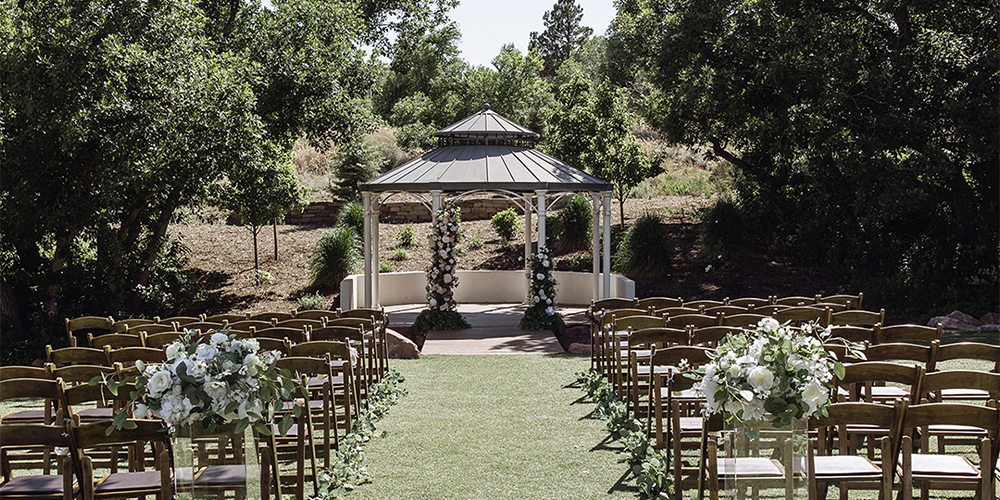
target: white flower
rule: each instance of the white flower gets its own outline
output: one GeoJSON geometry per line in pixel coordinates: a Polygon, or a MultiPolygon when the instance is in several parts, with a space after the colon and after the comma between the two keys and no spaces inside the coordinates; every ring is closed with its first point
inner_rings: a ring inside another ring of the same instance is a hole
{"type": "Polygon", "coordinates": [[[223,343],[228,340],[228,336],[222,333],[217,332],[213,334],[210,338],[210,343],[213,345],[218,345],[223,343]]]}
{"type": "Polygon", "coordinates": [[[802,397],[809,407],[808,414],[811,415],[816,412],[819,407],[826,404],[829,398],[829,392],[818,380],[814,379],[810,383],[805,386],[802,391],[802,397]]]}
{"type": "Polygon", "coordinates": [[[452,282],[452,277],[450,273],[446,273],[443,277],[443,282],[447,284],[452,282]]]}
{"type": "Polygon", "coordinates": [[[705,373],[701,383],[700,389],[706,395],[706,404],[707,408],[710,413],[717,413],[720,408],[720,402],[715,400],[715,393],[719,386],[715,379],[716,371],[714,364],[708,364],[705,368],[705,373]]]}
{"type": "Polygon", "coordinates": [[[550,298],[546,298],[546,303],[548,304],[552,304],[552,299],[550,298]]]}
{"type": "Polygon", "coordinates": [[[705,271],[706,273],[710,271],[712,268],[712,264],[711,266],[710,264],[705,267],[705,271]]]}
{"type": "Polygon", "coordinates": [[[543,280],[545,276],[541,273],[537,273],[539,274],[536,274],[536,279],[541,280],[543,280]]]}
{"type": "Polygon", "coordinates": [[[534,303],[538,303],[540,300],[541,299],[537,296],[533,296],[535,297],[532,297],[534,303]]]}
{"type": "Polygon", "coordinates": [[[732,379],[734,379],[739,376],[740,370],[741,370],[741,366],[737,364],[733,364],[727,369],[726,376],[732,379]]]}
{"type": "Polygon", "coordinates": [[[760,320],[757,326],[762,330],[769,333],[777,332],[780,326],[777,320],[771,317],[767,317],[760,320]]]}
{"type": "Polygon", "coordinates": [[[213,359],[218,356],[218,349],[214,345],[204,344],[199,344],[197,349],[195,353],[195,357],[202,360],[209,360],[213,359]]]}
{"type": "Polygon", "coordinates": [[[550,316],[555,314],[555,311],[553,307],[550,306],[546,308],[545,312],[550,316]]]}
{"type": "Polygon", "coordinates": [[[543,267],[549,267],[550,263],[548,260],[546,260],[542,262],[543,267]]]}
{"type": "Polygon", "coordinates": [[[208,365],[203,361],[199,360],[195,360],[187,363],[188,374],[198,379],[203,379],[206,374],[208,369],[208,365]]]}
{"type": "Polygon", "coordinates": [[[180,341],[175,341],[168,345],[165,350],[166,358],[170,360],[174,359],[180,353],[183,346],[180,341]]]}
{"type": "Polygon", "coordinates": [[[438,253],[441,258],[447,258],[448,254],[444,249],[440,250],[439,249],[438,253]]]}
{"type": "Polygon", "coordinates": [[[171,387],[172,383],[172,376],[170,372],[166,370],[162,370],[155,373],[147,382],[147,388],[151,394],[155,397],[162,393],[171,387]]]}
{"type": "Polygon", "coordinates": [[[434,298],[430,298],[428,302],[430,307],[436,307],[437,305],[437,300],[434,298]]]}
{"type": "Polygon", "coordinates": [[[244,358],[243,362],[244,366],[251,367],[256,367],[260,365],[261,361],[257,354],[251,352],[247,354],[244,358]]]}
{"type": "Polygon", "coordinates": [[[224,399],[228,392],[228,385],[223,381],[217,381],[219,380],[207,383],[204,388],[207,395],[216,401],[224,399]]]}
{"type": "Polygon", "coordinates": [[[149,413],[148,408],[145,404],[140,403],[136,405],[134,412],[134,417],[138,419],[146,419],[149,413]]]}
{"type": "Polygon", "coordinates": [[[761,393],[771,389],[774,383],[774,375],[767,367],[761,366],[755,366],[747,375],[747,382],[753,387],[756,392],[761,393]]]}

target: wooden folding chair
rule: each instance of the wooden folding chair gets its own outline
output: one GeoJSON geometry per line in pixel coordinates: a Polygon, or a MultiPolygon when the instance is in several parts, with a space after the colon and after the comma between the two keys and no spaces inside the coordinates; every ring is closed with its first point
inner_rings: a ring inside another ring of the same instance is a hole
{"type": "Polygon", "coordinates": [[[654,309],[650,314],[658,316],[665,316],[669,317],[682,315],[695,314],[702,314],[703,309],[678,306],[670,307],[654,309]]]}
{"type": "Polygon", "coordinates": [[[182,339],[186,337],[188,333],[180,332],[164,332],[162,333],[144,335],[144,343],[146,347],[161,349],[174,342],[182,339]]]}
{"type": "Polygon", "coordinates": [[[997,463],[997,442],[1000,431],[1000,412],[994,407],[954,403],[932,403],[920,405],[912,405],[904,408],[901,454],[899,472],[902,478],[903,500],[911,500],[914,482],[921,482],[921,497],[927,499],[929,489],[974,489],[978,500],[994,500],[996,488],[993,471],[997,463]],[[979,464],[975,465],[963,455],[943,453],[934,454],[924,453],[914,453],[914,430],[920,437],[920,450],[929,450],[928,438],[930,433],[925,430],[930,425],[960,425],[979,429],[986,434],[979,443],[978,450],[979,464]]]}
{"type": "Polygon", "coordinates": [[[798,306],[806,306],[818,302],[816,295],[811,297],[801,296],[794,296],[778,297],[776,296],[771,299],[771,303],[775,305],[798,306]]]}
{"type": "Polygon", "coordinates": [[[204,321],[201,317],[187,316],[175,316],[163,318],[156,316],[153,321],[158,324],[173,324],[179,328],[192,323],[204,321]]]}
{"type": "MultiPolygon", "coordinates": [[[[989,369],[991,373],[1000,373],[1000,346],[976,342],[962,342],[947,344],[942,344],[939,340],[931,341],[933,362],[928,367],[928,372],[940,369],[958,368],[955,364],[960,361],[984,361],[992,364],[989,369]]],[[[965,398],[951,397],[946,394],[944,399],[963,399],[965,398]]]]}
{"type": "Polygon", "coordinates": [[[300,343],[308,341],[308,334],[306,330],[286,327],[272,327],[253,331],[254,338],[263,338],[286,339],[293,343],[300,343]]]}
{"type": "Polygon", "coordinates": [[[289,320],[294,318],[293,314],[288,312],[266,311],[261,313],[251,314],[248,319],[255,320],[261,320],[274,323],[289,320]]]}
{"type": "Polygon", "coordinates": [[[290,346],[288,356],[314,357],[324,359],[329,356],[331,371],[333,375],[332,384],[335,400],[343,401],[348,411],[343,425],[347,432],[351,432],[352,419],[357,416],[359,399],[356,379],[358,356],[345,340],[340,342],[332,341],[314,341],[297,344],[290,346]]]}
{"type": "Polygon", "coordinates": [[[689,334],[686,330],[661,327],[634,330],[628,339],[628,358],[629,401],[632,414],[637,417],[649,413],[648,401],[643,398],[649,394],[652,351],[656,349],[663,349],[674,346],[688,344],[689,334]],[[643,402],[646,406],[642,407],[643,402]]]}
{"type": "Polygon", "coordinates": [[[848,326],[839,326],[835,325],[830,327],[830,338],[840,338],[849,342],[864,343],[871,345],[877,344],[877,336],[874,327],[848,326]]]}
{"type": "Polygon", "coordinates": [[[246,319],[228,323],[229,328],[239,330],[249,330],[251,327],[258,330],[269,328],[274,326],[273,322],[261,320],[251,320],[246,319]]]}
{"type": "Polygon", "coordinates": [[[761,314],[753,313],[740,313],[742,314],[725,315],[720,318],[720,324],[723,326],[745,328],[753,328],[757,326],[762,319],[769,317],[761,314]]]}
{"type": "Polygon", "coordinates": [[[13,475],[14,465],[10,463],[8,451],[12,449],[33,450],[38,453],[47,453],[56,448],[69,449],[69,441],[65,426],[33,423],[12,424],[4,422],[0,427],[0,442],[5,447],[0,450],[0,471],[3,477],[0,483],[0,498],[32,500],[39,499],[55,499],[70,500],[78,497],[79,491],[74,478],[70,456],[59,457],[58,474],[51,475],[49,470],[42,470],[40,474],[17,476],[13,475]]]}
{"type": "Polygon", "coordinates": [[[682,304],[685,307],[698,309],[703,310],[707,308],[720,306],[727,305],[725,301],[717,300],[711,300],[705,299],[703,300],[699,300],[687,301],[682,304]]]}
{"type": "Polygon", "coordinates": [[[209,316],[204,314],[200,315],[200,321],[214,322],[219,323],[234,323],[239,321],[248,320],[249,316],[246,314],[224,313],[220,313],[209,316]]]}
{"type": "Polygon", "coordinates": [[[125,347],[145,347],[142,337],[138,334],[122,333],[112,333],[101,335],[95,337],[92,333],[87,333],[88,346],[97,349],[102,349],[106,346],[110,347],[114,349],[125,347]]]}
{"type": "MultiPolygon", "coordinates": [[[[57,409],[62,408],[64,386],[63,381],[37,378],[8,378],[0,380],[0,402],[23,409],[9,413],[0,418],[0,428],[14,425],[29,424],[52,424],[60,415],[57,409]],[[19,405],[17,400],[24,400],[19,405]]],[[[52,449],[39,449],[33,446],[20,449],[1,440],[0,454],[7,469],[3,471],[9,478],[9,469],[42,469],[43,474],[49,474],[51,468],[50,459],[52,449]]]]}
{"type": "Polygon", "coordinates": [[[779,323],[791,322],[794,326],[806,322],[814,321],[823,326],[829,325],[831,312],[829,309],[806,306],[794,306],[778,311],[772,315],[779,323]]]}
{"type": "Polygon", "coordinates": [[[730,305],[742,307],[748,309],[748,312],[755,312],[756,308],[771,304],[770,299],[757,297],[739,297],[734,299],[730,299],[726,302],[730,305]]]}
{"type": "Polygon", "coordinates": [[[617,394],[620,399],[627,401],[629,397],[627,391],[629,386],[627,366],[629,361],[628,340],[633,331],[649,328],[667,328],[666,318],[649,315],[635,315],[621,318],[614,318],[606,338],[605,350],[608,354],[607,363],[610,373],[609,380],[615,388],[617,394]]]}
{"type": "Polygon", "coordinates": [[[112,317],[84,316],[85,317],[69,318],[65,318],[65,325],[67,336],[68,346],[73,347],[83,343],[77,341],[81,338],[88,332],[102,334],[112,332],[112,325],[114,321],[112,317]]]}
{"type": "Polygon", "coordinates": [[[311,310],[297,310],[293,311],[293,318],[300,319],[308,319],[324,321],[330,320],[339,317],[338,312],[333,310],[317,309],[311,310]]]}
{"type": "Polygon", "coordinates": [[[719,305],[721,306],[707,307],[702,310],[702,313],[710,316],[729,315],[746,314],[750,312],[748,308],[739,306],[729,305],[719,305]]]}
{"type": "MultiPolygon", "coordinates": [[[[290,370],[298,380],[304,380],[306,388],[310,391],[310,396],[308,408],[312,415],[312,421],[315,429],[322,431],[322,441],[321,454],[325,468],[331,468],[331,451],[339,449],[340,438],[337,423],[337,419],[347,419],[346,410],[338,415],[333,384],[343,384],[342,379],[336,379],[333,375],[328,357],[289,356],[277,360],[276,367],[290,370]]],[[[293,403],[289,402],[282,407],[283,412],[291,411],[293,403]]],[[[345,403],[341,408],[349,408],[345,403]]],[[[312,434],[314,442],[317,434],[312,434]]]]}
{"type": "Polygon", "coordinates": [[[915,362],[926,369],[929,366],[933,367],[932,356],[932,348],[928,346],[907,343],[893,342],[866,346],[864,350],[865,356],[867,361],[904,361],[915,362]]]}
{"type": "MultiPolygon", "coordinates": [[[[634,305],[629,305],[617,307],[616,308],[636,307],[642,309],[659,309],[669,307],[678,307],[683,305],[683,299],[679,298],[665,297],[660,296],[658,297],[651,297],[641,298],[636,301],[634,305]]],[[[620,299],[623,301],[627,301],[629,299],[620,299]]]]}
{"type": "Polygon", "coordinates": [[[166,361],[166,355],[163,349],[147,347],[128,347],[117,349],[112,349],[106,346],[104,350],[109,364],[120,363],[127,366],[135,363],[139,359],[145,363],[161,363],[166,361]]]}
{"type": "Polygon", "coordinates": [[[110,430],[106,421],[73,425],[69,427],[70,449],[74,471],[78,475],[85,498],[93,499],[154,495],[162,500],[173,498],[168,434],[163,430],[163,422],[159,420],[129,420],[135,427],[110,430]],[[110,473],[98,479],[94,476],[93,449],[125,447],[129,449],[129,471],[118,471],[117,461],[112,462],[110,473]],[[145,471],[145,449],[147,444],[152,444],[157,471],[145,471]]]}
{"type": "Polygon", "coordinates": [[[737,334],[742,332],[744,328],[733,326],[709,326],[701,328],[689,328],[690,345],[712,348],[717,347],[719,343],[729,335],[737,334]]]}
{"type": "Polygon", "coordinates": [[[720,320],[718,316],[714,316],[703,314],[682,314],[668,316],[668,326],[675,328],[687,328],[685,327],[701,328],[720,325],[720,320]]]}
{"type": "Polygon", "coordinates": [[[839,326],[865,326],[872,327],[877,324],[883,324],[885,319],[885,313],[884,308],[877,312],[858,309],[849,309],[840,311],[833,311],[830,316],[830,325],[839,326]]]}
{"type": "Polygon", "coordinates": [[[879,325],[875,325],[876,335],[879,343],[897,342],[906,341],[917,341],[929,343],[935,340],[940,340],[942,332],[942,326],[939,322],[936,327],[930,327],[921,325],[909,324],[893,325],[887,326],[879,325]]]}
{"type": "MultiPolygon", "coordinates": [[[[948,402],[943,395],[959,396],[950,400],[961,399],[967,401],[982,401],[986,402],[1000,400],[1000,374],[969,370],[950,370],[923,374],[920,385],[920,397],[916,400],[920,403],[948,402]]],[[[938,453],[944,454],[947,443],[973,445],[986,434],[982,430],[963,425],[951,425],[931,424],[926,427],[929,436],[937,436],[938,453]]]]}
{"type": "Polygon", "coordinates": [[[145,325],[156,324],[152,319],[142,318],[126,318],[128,319],[114,320],[111,326],[112,333],[125,333],[139,326],[145,325]]]}
{"type": "Polygon", "coordinates": [[[107,356],[104,350],[84,347],[70,347],[57,349],[53,349],[51,345],[46,345],[46,358],[47,362],[55,364],[58,366],[62,365],[83,364],[110,366],[107,356]]]}
{"type": "MultiPolygon", "coordinates": [[[[643,311],[637,314],[646,314],[647,309],[641,309],[637,308],[636,299],[612,298],[607,298],[592,302],[587,311],[591,329],[591,369],[595,369],[603,371],[605,368],[602,363],[603,353],[600,349],[601,343],[603,336],[602,328],[607,324],[604,322],[606,314],[612,310],[621,309],[631,309],[637,311],[643,311]]],[[[606,318],[610,321],[610,316],[606,318]]]]}

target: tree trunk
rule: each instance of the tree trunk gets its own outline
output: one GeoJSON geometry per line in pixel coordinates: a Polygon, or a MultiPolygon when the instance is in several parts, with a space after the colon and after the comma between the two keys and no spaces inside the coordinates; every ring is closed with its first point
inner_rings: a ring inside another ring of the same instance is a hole
{"type": "Polygon", "coordinates": [[[168,202],[161,213],[153,228],[153,232],[146,247],[141,270],[137,278],[137,285],[136,289],[131,292],[127,304],[130,311],[135,314],[141,313],[140,308],[141,304],[138,290],[147,285],[166,233],[171,219],[176,207],[174,203],[168,202]]]}
{"type": "Polygon", "coordinates": [[[278,259],[278,251],[277,232],[277,228],[276,219],[274,219],[273,222],[274,247],[274,260],[277,261],[278,259]]]}
{"type": "Polygon", "coordinates": [[[258,236],[259,228],[255,226],[251,226],[251,230],[253,238],[254,256],[254,267],[255,271],[259,270],[258,253],[258,236]]]}
{"type": "Polygon", "coordinates": [[[75,235],[67,234],[57,239],[55,252],[50,267],[43,302],[43,308],[49,322],[56,322],[59,318],[58,296],[61,289],[61,273],[69,256],[69,248],[72,242],[75,238],[75,235]]]}

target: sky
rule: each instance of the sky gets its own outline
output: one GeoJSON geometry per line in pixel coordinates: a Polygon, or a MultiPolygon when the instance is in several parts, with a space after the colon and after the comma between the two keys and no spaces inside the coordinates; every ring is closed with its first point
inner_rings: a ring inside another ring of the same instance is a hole
{"type": "MultiPolygon", "coordinates": [[[[512,43],[522,52],[526,52],[532,31],[544,31],[543,14],[554,6],[556,0],[461,0],[460,4],[450,12],[450,17],[458,24],[462,36],[459,46],[462,58],[471,65],[492,67],[491,62],[500,52],[501,47],[505,44],[512,43]]],[[[603,35],[616,13],[612,0],[577,0],[577,4],[583,7],[583,16],[581,24],[592,28],[595,36],[603,35]]]]}

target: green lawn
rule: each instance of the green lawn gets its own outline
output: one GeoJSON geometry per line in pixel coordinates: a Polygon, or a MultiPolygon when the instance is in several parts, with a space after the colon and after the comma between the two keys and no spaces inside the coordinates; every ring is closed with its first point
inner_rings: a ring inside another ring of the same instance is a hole
{"type": "Polygon", "coordinates": [[[618,461],[617,443],[614,450],[601,446],[608,434],[603,422],[588,416],[595,405],[578,401],[583,394],[580,389],[564,387],[575,379],[575,373],[589,368],[589,358],[567,355],[463,356],[431,356],[418,360],[392,362],[407,377],[404,386],[409,392],[379,425],[390,434],[386,439],[375,439],[366,447],[366,463],[375,480],[351,493],[351,499],[631,499],[637,498],[636,492],[625,486],[614,487],[627,467],[618,461]]]}

